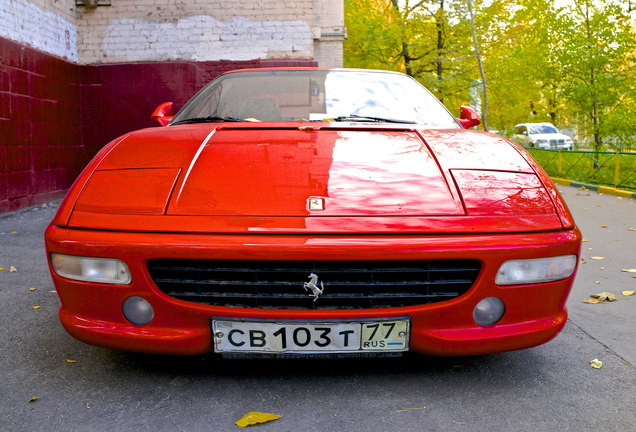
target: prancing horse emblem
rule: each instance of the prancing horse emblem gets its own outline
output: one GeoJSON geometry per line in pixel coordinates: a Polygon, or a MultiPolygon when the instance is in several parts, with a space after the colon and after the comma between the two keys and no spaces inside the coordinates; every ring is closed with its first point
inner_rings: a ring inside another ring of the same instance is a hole
{"type": "Polygon", "coordinates": [[[314,297],[314,303],[322,293],[324,289],[324,286],[322,282],[320,282],[320,289],[318,286],[318,276],[312,272],[308,277],[310,281],[304,283],[304,289],[307,291],[311,290],[312,294],[314,297]]]}

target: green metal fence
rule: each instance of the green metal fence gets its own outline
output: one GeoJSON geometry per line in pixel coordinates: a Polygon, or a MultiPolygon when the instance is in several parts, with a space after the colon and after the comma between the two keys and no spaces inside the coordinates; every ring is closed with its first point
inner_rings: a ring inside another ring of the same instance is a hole
{"type": "Polygon", "coordinates": [[[636,153],[622,152],[567,151],[555,150],[527,149],[548,174],[553,177],[562,178],[580,182],[598,185],[606,185],[624,189],[636,190],[636,153]]]}

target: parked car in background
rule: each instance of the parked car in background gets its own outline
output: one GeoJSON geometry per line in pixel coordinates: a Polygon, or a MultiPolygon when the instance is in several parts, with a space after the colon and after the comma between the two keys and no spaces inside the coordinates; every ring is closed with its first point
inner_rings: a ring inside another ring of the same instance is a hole
{"type": "Polygon", "coordinates": [[[553,124],[545,122],[546,123],[524,123],[515,125],[515,132],[512,139],[523,146],[528,148],[567,150],[572,150],[574,145],[572,138],[560,132],[553,124]]]}
{"type": "Polygon", "coordinates": [[[526,151],[502,137],[469,128],[480,123],[476,111],[463,106],[457,120],[434,96],[408,75],[390,72],[337,69],[257,69],[228,72],[216,78],[174,116],[169,102],[161,105],[152,117],[163,126],[128,133],[104,147],[75,182],[45,234],[51,272],[62,304],[58,315],[67,331],[81,341],[110,348],[153,353],[243,355],[397,355],[406,351],[438,355],[472,355],[527,348],[547,342],[559,333],[567,321],[566,301],[579,259],[581,236],[568,209],[547,175],[526,151]]]}

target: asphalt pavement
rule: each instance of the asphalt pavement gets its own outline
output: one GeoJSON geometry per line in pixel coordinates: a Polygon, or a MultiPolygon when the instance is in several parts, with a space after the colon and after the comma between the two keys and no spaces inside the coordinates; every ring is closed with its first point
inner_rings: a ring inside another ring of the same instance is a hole
{"type": "Polygon", "coordinates": [[[485,356],[454,358],[438,358],[415,355],[394,359],[320,360],[225,360],[210,356],[179,357],[133,354],[93,347],[76,341],[63,330],[57,317],[59,302],[47,269],[42,233],[56,211],[56,202],[0,216],[0,427],[0,431],[240,431],[234,422],[249,411],[276,413],[283,418],[249,428],[264,431],[601,431],[636,431],[636,346],[634,332],[636,321],[636,296],[623,296],[620,292],[636,289],[636,273],[621,271],[636,268],[636,201],[560,185],[585,239],[578,275],[568,302],[570,316],[564,331],[550,343],[531,349],[485,356]],[[583,303],[592,293],[613,292],[618,300],[596,304],[583,303]],[[590,360],[602,360],[601,369],[591,368],[590,360]]]}

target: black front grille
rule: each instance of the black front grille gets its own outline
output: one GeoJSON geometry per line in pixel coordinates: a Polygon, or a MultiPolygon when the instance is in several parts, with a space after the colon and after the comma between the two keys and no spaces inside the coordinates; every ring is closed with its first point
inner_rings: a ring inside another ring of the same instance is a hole
{"type": "Polygon", "coordinates": [[[470,289],[480,270],[480,262],[469,260],[439,261],[359,261],[353,262],[235,261],[185,260],[162,259],[149,261],[148,268],[151,276],[158,288],[169,296],[182,300],[210,305],[255,308],[310,309],[357,309],[408,306],[438,302],[453,299],[470,289]],[[310,290],[304,290],[304,283],[309,282],[312,273],[318,276],[318,286],[325,288],[315,302],[310,290]]]}

